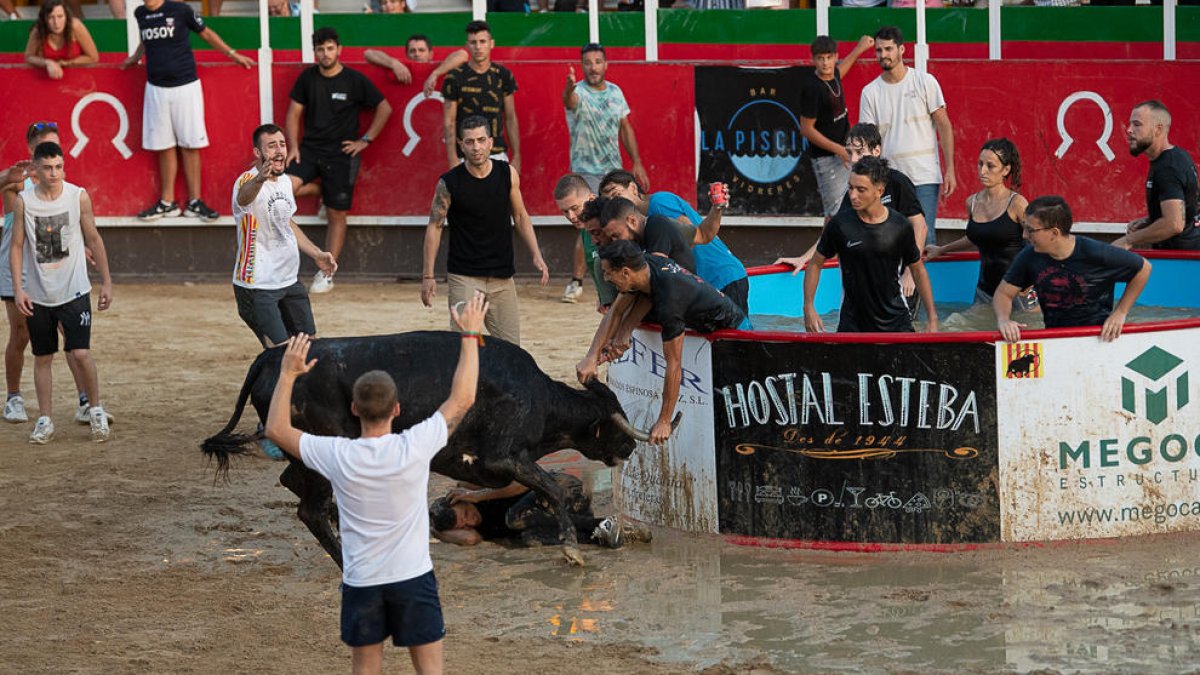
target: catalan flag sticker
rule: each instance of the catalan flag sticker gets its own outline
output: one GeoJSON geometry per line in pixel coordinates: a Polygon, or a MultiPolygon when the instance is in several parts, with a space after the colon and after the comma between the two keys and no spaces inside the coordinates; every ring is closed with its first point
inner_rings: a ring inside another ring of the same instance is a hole
{"type": "Polygon", "coordinates": [[[1041,342],[1028,343],[1006,344],[1004,356],[1004,379],[1018,379],[1039,378],[1043,377],[1042,346],[1041,342]]]}

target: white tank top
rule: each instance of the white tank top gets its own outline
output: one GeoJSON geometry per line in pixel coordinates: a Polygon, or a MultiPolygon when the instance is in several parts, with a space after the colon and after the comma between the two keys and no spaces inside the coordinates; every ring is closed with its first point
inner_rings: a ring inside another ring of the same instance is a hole
{"type": "Polygon", "coordinates": [[[62,193],[54,201],[45,201],[36,194],[36,187],[25,188],[20,195],[24,205],[24,222],[26,241],[22,254],[24,289],[34,303],[49,307],[59,306],[90,292],[91,288],[87,273],[83,238],[80,226],[80,199],[84,189],[64,181],[62,193]]]}

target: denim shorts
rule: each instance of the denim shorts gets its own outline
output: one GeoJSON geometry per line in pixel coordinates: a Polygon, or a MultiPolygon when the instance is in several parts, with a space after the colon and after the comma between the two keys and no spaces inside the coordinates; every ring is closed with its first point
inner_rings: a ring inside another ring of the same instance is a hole
{"type": "Polygon", "coordinates": [[[427,644],[443,639],[445,629],[434,572],[430,571],[415,578],[393,583],[366,587],[354,587],[342,583],[341,638],[348,646],[357,647],[378,644],[391,636],[395,646],[409,647],[427,644]]]}

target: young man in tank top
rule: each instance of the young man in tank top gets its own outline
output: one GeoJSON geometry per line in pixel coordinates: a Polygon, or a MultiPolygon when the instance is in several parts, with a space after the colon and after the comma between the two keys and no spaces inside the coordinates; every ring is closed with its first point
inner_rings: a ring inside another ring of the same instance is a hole
{"type": "Polygon", "coordinates": [[[872,332],[913,331],[910,310],[900,286],[900,277],[906,267],[911,269],[917,292],[928,315],[927,332],[937,332],[938,324],[929,278],[924,268],[912,227],[901,214],[881,203],[881,199],[887,179],[887,163],[875,157],[865,157],[852,167],[848,190],[854,211],[837,213],[828,223],[807,266],[804,284],[804,321],[807,332],[824,332],[823,321],[815,309],[814,300],[822,268],[826,259],[839,257],[844,295],[837,332],[872,332]]]}
{"type": "Polygon", "coordinates": [[[44,444],[53,438],[52,361],[58,346],[58,330],[62,328],[65,350],[73,354],[84,376],[84,387],[91,405],[89,412],[92,439],[101,443],[109,438],[109,423],[100,401],[96,368],[90,354],[91,313],[90,288],[84,244],[92,251],[101,280],[98,310],[108,310],[112,300],[112,285],[104,244],[95,225],[91,201],[85,190],[64,180],[64,154],[59,144],[43,142],[34,149],[33,169],[38,184],[23,191],[16,203],[10,262],[16,307],[26,316],[35,360],[34,377],[40,415],[30,438],[31,443],[44,444]]]}
{"type": "Polygon", "coordinates": [[[478,291],[484,294],[492,308],[485,319],[490,335],[520,345],[520,321],[514,274],[513,225],[530,252],[534,266],[540,273],[542,286],[548,284],[549,272],[541,254],[531,220],[524,206],[517,170],[505,161],[491,158],[492,138],[488,119],[474,115],[463,119],[457,138],[465,161],[442,175],[437,184],[425,236],[421,293],[422,303],[429,308],[436,293],[435,265],[443,227],[450,226],[447,264],[450,306],[470,299],[478,291]]]}

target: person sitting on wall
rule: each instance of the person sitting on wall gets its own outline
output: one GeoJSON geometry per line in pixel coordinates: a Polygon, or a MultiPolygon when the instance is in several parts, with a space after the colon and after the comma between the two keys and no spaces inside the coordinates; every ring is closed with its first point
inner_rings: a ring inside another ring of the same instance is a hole
{"type": "MultiPolygon", "coordinates": [[[[559,527],[555,509],[542,498],[522,484],[515,482],[506,487],[491,489],[461,482],[444,496],[434,500],[429,507],[431,534],[441,541],[462,546],[472,546],[484,541],[507,539],[519,540],[527,546],[559,544],[559,527]]],[[[566,508],[581,541],[592,541],[603,546],[618,548],[630,537],[649,542],[649,533],[639,529],[618,530],[615,518],[595,518],[590,498],[585,494],[582,482],[570,474],[554,473],[553,478],[564,491],[566,508]]]]}
{"type": "Polygon", "coordinates": [[[726,328],[738,328],[746,317],[732,300],[667,257],[645,252],[632,240],[615,240],[598,249],[604,277],[622,293],[598,329],[588,353],[577,367],[577,375],[582,383],[594,378],[598,364],[618,358],[629,343],[615,344],[613,338],[628,333],[645,318],[660,324],[663,353],[666,363],[660,413],[650,433],[651,443],[660,444],[668,439],[672,431],[671,421],[681,386],[684,329],[707,333],[726,328]]]}
{"type": "Polygon", "coordinates": [[[995,293],[993,305],[999,331],[1008,342],[1020,342],[1020,329],[1027,326],[1011,320],[1012,300],[1021,289],[1032,285],[1037,293],[1047,328],[1083,326],[1102,326],[1101,340],[1111,341],[1119,337],[1128,313],[1149,280],[1151,264],[1139,255],[1096,240],[1071,234],[1072,214],[1069,205],[1061,196],[1042,196],[1030,202],[1025,211],[1024,237],[1031,245],[1018,254],[995,293]],[[1121,299],[1114,310],[1114,287],[1117,282],[1128,283],[1121,299]]]}

